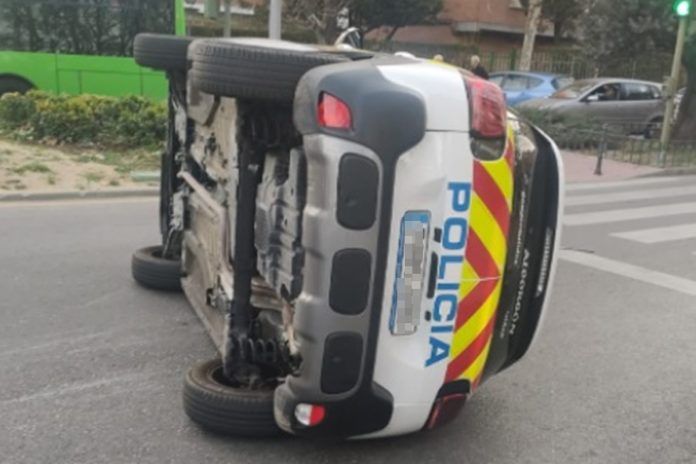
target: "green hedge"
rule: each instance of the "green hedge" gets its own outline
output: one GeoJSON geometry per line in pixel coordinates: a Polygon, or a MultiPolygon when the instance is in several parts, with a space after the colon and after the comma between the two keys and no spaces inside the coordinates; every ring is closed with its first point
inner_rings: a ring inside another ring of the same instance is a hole
{"type": "Polygon", "coordinates": [[[166,132],[167,111],[165,103],[152,101],[142,97],[132,96],[120,98],[89,95],[70,96],[64,95],[57,96],[43,92],[31,91],[25,95],[15,94],[7,94],[0,98],[0,132],[15,138],[36,141],[52,140],[59,143],[82,144],[86,143],[104,147],[153,147],[163,142],[166,132]]]}

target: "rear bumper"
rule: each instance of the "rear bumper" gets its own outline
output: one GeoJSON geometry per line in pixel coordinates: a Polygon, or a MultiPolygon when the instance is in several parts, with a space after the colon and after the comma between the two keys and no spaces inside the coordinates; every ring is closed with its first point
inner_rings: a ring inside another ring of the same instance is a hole
{"type": "Polygon", "coordinates": [[[492,173],[501,172],[508,201],[504,243],[491,242],[500,266],[474,277],[467,277],[466,238],[477,222],[479,236],[485,234],[486,221],[476,218],[477,163],[469,151],[470,140],[467,132],[426,130],[426,96],[408,87],[388,80],[372,64],[327,66],[310,72],[300,84],[295,106],[295,123],[303,134],[308,171],[307,205],[303,216],[304,288],[295,305],[294,327],[303,364],[298,375],[289,377],[276,391],[275,414],[279,426],[290,433],[312,437],[374,437],[408,433],[424,428],[438,399],[445,395],[468,396],[480,382],[522,358],[538,331],[554,267],[560,221],[562,173],[560,155],[551,141],[539,132],[526,132],[506,158],[485,167],[492,173]],[[412,335],[396,336],[390,332],[390,311],[394,297],[401,220],[412,211],[427,211],[430,222],[426,268],[428,292],[423,291],[420,326],[412,335]],[[353,116],[358,125],[351,132],[341,133],[316,127],[314,111],[322,91],[338,96],[359,113],[353,116]],[[496,285],[495,304],[486,310],[489,318],[482,326],[463,327],[462,302],[457,299],[467,287],[494,280],[496,285]],[[489,326],[485,346],[479,350],[475,377],[468,368],[460,371],[451,367],[472,340],[467,331],[480,331],[489,326]],[[320,404],[326,408],[325,418],[318,426],[306,427],[298,422],[294,412],[299,403],[320,404]]]}

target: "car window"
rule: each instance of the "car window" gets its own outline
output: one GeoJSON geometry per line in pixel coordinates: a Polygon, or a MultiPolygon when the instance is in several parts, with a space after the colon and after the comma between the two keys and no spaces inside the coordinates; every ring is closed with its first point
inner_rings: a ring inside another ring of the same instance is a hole
{"type": "Polygon", "coordinates": [[[527,89],[532,89],[537,87],[543,84],[544,80],[536,77],[529,76],[528,78],[527,89]]]}
{"type": "Polygon", "coordinates": [[[622,86],[622,100],[633,101],[651,100],[655,99],[655,95],[653,90],[653,86],[647,84],[637,83],[623,83],[622,86]]]}
{"type": "Polygon", "coordinates": [[[662,99],[662,91],[660,87],[656,86],[650,86],[653,94],[653,98],[656,99],[662,99]]]}
{"type": "Polygon", "coordinates": [[[605,102],[610,101],[616,101],[622,99],[621,92],[621,87],[619,84],[609,83],[600,85],[600,86],[591,93],[588,98],[596,97],[595,101],[605,102]]]}
{"type": "Polygon", "coordinates": [[[497,75],[494,75],[490,76],[489,81],[494,83],[498,85],[498,86],[502,86],[502,83],[504,79],[505,75],[501,74],[497,75]]]}
{"type": "Polygon", "coordinates": [[[503,84],[503,90],[508,91],[523,91],[527,89],[528,83],[529,80],[527,76],[524,76],[512,74],[508,75],[503,84]]]}
{"type": "Polygon", "coordinates": [[[574,83],[574,78],[565,76],[560,76],[562,77],[555,78],[552,83],[553,87],[558,90],[563,89],[569,86],[574,83]]]}
{"type": "Polygon", "coordinates": [[[562,99],[574,99],[578,98],[594,87],[596,85],[596,81],[577,81],[571,85],[564,88],[553,94],[551,98],[562,99]]]}

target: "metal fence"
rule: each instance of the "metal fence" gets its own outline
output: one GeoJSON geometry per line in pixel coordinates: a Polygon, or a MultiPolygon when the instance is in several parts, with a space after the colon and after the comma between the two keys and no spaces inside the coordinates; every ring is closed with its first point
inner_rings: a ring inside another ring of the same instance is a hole
{"type": "Polygon", "coordinates": [[[561,149],[599,157],[599,160],[607,159],[641,165],[660,167],[677,167],[696,166],[696,141],[673,141],[664,147],[660,144],[659,135],[659,126],[649,131],[639,125],[628,123],[612,122],[593,127],[572,127],[561,125],[552,125],[544,127],[545,131],[554,139],[561,149]]]}
{"type": "MultiPolygon", "coordinates": [[[[629,57],[623,60],[613,60],[605,62],[595,62],[584,56],[581,50],[564,48],[550,51],[539,51],[533,54],[531,70],[568,75],[578,79],[605,76],[644,79],[660,82],[670,73],[671,58],[670,54],[651,54],[649,61],[642,57],[629,57]]],[[[508,52],[485,52],[476,47],[453,45],[439,45],[404,42],[367,43],[368,48],[391,53],[405,51],[421,57],[430,57],[440,54],[450,63],[464,67],[468,66],[470,57],[475,54],[481,57],[483,65],[491,72],[516,70],[520,61],[520,50],[512,49],[508,52]]]]}

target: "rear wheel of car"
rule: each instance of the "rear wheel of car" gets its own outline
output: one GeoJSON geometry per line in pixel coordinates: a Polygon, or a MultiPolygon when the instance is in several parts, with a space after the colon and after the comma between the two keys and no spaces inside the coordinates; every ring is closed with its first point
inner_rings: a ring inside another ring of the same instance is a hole
{"type": "Polygon", "coordinates": [[[0,77],[0,96],[7,93],[25,93],[34,87],[27,81],[23,79],[17,77],[11,76],[6,76],[4,77],[0,77]]]}
{"type": "Polygon", "coordinates": [[[153,246],[138,250],[133,254],[132,259],[131,266],[133,278],[140,284],[145,287],[158,290],[175,291],[181,290],[181,261],[178,259],[168,259],[162,256],[163,246],[153,246]]]}
{"type": "Polygon", "coordinates": [[[170,71],[185,71],[187,68],[187,53],[189,45],[193,42],[193,38],[161,34],[140,33],[136,37],[134,43],[134,56],[135,60],[139,65],[157,70],[170,71]]]}
{"type": "Polygon", "coordinates": [[[234,387],[224,378],[222,362],[218,359],[196,364],[188,372],[184,380],[183,399],[184,410],[191,420],[208,430],[223,434],[253,437],[267,437],[277,435],[280,431],[276,424],[273,413],[274,388],[268,387],[257,389],[250,389],[234,387]]]}
{"type": "Polygon", "coordinates": [[[663,118],[655,118],[649,122],[647,127],[645,128],[644,135],[645,139],[660,139],[661,135],[663,123],[663,118]]]}
{"type": "Polygon", "coordinates": [[[321,52],[311,47],[286,42],[236,39],[224,40],[198,40],[192,47],[192,85],[206,93],[228,97],[280,101],[293,101],[295,89],[301,77],[310,70],[319,66],[348,61],[348,57],[321,52]]]}

